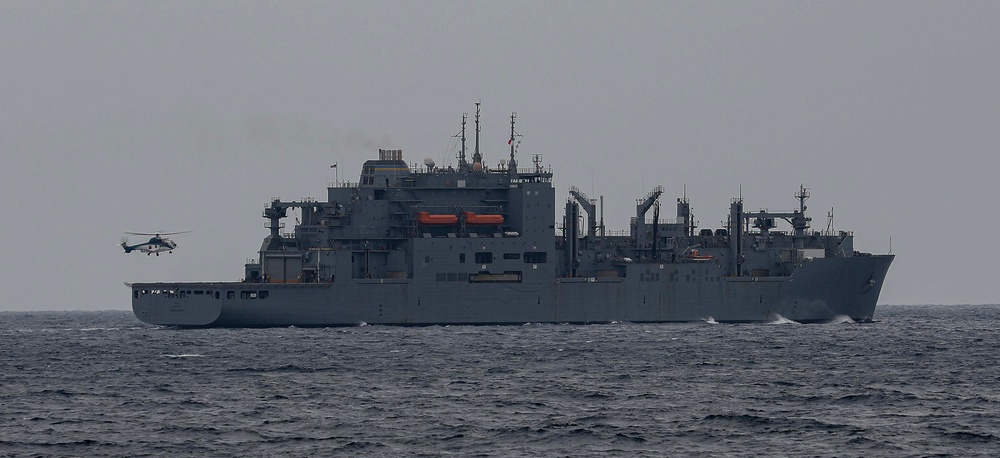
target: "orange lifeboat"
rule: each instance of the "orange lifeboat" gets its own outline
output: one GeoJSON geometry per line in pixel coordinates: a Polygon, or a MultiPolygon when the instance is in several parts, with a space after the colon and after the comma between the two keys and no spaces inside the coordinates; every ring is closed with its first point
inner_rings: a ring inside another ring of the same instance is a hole
{"type": "Polygon", "coordinates": [[[478,214],[471,212],[464,212],[463,214],[466,224],[479,225],[501,225],[504,220],[503,216],[498,214],[478,214]]]}
{"type": "Polygon", "coordinates": [[[430,214],[427,212],[417,212],[416,214],[419,224],[426,225],[450,225],[458,223],[458,217],[454,215],[442,215],[430,214]]]}
{"type": "Polygon", "coordinates": [[[697,249],[692,249],[689,254],[689,259],[696,261],[709,261],[713,259],[713,256],[709,255],[700,255],[697,249]]]}

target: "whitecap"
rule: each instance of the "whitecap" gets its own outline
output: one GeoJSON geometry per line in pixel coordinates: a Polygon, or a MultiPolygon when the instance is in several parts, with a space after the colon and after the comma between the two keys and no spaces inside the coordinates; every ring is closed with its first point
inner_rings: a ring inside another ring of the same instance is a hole
{"type": "Polygon", "coordinates": [[[856,321],[850,317],[846,315],[838,315],[828,322],[830,324],[856,324],[856,321]]]}
{"type": "Polygon", "coordinates": [[[800,324],[793,320],[784,317],[779,314],[775,313],[774,318],[769,324],[800,324]]]}

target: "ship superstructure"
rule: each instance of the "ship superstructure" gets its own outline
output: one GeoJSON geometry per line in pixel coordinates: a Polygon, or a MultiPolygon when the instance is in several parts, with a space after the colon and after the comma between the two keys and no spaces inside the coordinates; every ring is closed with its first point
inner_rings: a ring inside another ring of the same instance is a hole
{"type": "Polygon", "coordinates": [[[741,198],[732,199],[726,227],[711,229],[697,227],[688,198],[677,198],[675,219],[660,219],[660,186],[638,200],[627,231],[606,232],[599,203],[573,186],[558,218],[552,171],[534,154],[530,167],[517,167],[515,115],[511,116],[510,158],[487,168],[479,151],[479,107],[477,103],[475,152],[470,162],[466,158],[464,117],[457,167],[438,167],[429,159],[421,167],[406,163],[401,150],[379,150],[378,158],[364,162],[358,183],[338,182],[328,186],[326,201],[270,201],[262,211],[269,230],[256,259],[246,264],[243,282],[132,283],[133,309],[138,318],[152,324],[187,326],[326,326],[368,324],[419,325],[442,324],[518,324],[530,322],[581,323],[695,321],[769,321],[781,317],[798,321],[822,321],[844,316],[860,321],[871,320],[892,256],[855,252],[851,231],[812,231],[806,212],[807,188],[799,187],[797,209],[788,212],[746,211],[741,198]],[[301,216],[291,232],[283,232],[284,220],[293,209],[301,216]],[[778,222],[785,222],[789,228],[779,231],[778,222]]]}

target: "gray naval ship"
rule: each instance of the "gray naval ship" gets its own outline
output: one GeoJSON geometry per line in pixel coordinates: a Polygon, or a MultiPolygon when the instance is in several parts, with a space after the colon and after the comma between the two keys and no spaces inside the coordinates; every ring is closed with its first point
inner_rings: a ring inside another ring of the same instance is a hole
{"type": "Polygon", "coordinates": [[[747,211],[741,198],[731,200],[726,228],[697,228],[687,197],[676,200],[676,219],[660,219],[660,186],[638,200],[627,231],[605,231],[602,204],[572,186],[562,219],[557,219],[553,174],[535,154],[530,167],[519,168],[515,155],[518,138],[511,115],[510,157],[495,168],[485,166],[479,150],[479,107],[477,103],[474,155],[467,161],[464,115],[456,167],[436,167],[431,159],[416,167],[404,161],[401,150],[379,150],[378,159],[364,162],[358,183],[335,182],[328,187],[327,200],[271,201],[262,212],[270,232],[263,241],[258,258],[247,263],[241,282],[131,283],[133,312],[141,320],[150,324],[190,327],[340,326],[367,324],[406,325],[721,321],[726,322],[759,322],[786,319],[801,322],[820,322],[845,318],[870,322],[893,255],[876,255],[855,251],[851,231],[813,231],[806,213],[807,187],[797,191],[798,208],[789,212],[747,211]],[[290,234],[281,232],[290,209],[301,215],[290,234]]]}

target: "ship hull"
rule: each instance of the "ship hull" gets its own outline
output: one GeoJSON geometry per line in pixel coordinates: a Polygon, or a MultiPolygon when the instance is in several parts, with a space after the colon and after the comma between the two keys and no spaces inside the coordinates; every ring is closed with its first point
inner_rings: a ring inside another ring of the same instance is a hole
{"type": "Polygon", "coordinates": [[[823,322],[845,317],[858,321],[871,321],[881,288],[893,255],[818,258],[800,263],[789,277],[727,277],[719,275],[719,267],[709,264],[679,270],[675,264],[646,263],[629,265],[626,277],[598,277],[537,279],[520,283],[489,284],[457,282],[437,283],[414,279],[350,279],[327,283],[133,283],[133,311],[140,320],[155,325],[196,327],[351,326],[363,324],[407,325],[646,322],[681,322],[712,320],[719,322],[766,322],[787,319],[799,322],[823,322]]]}

